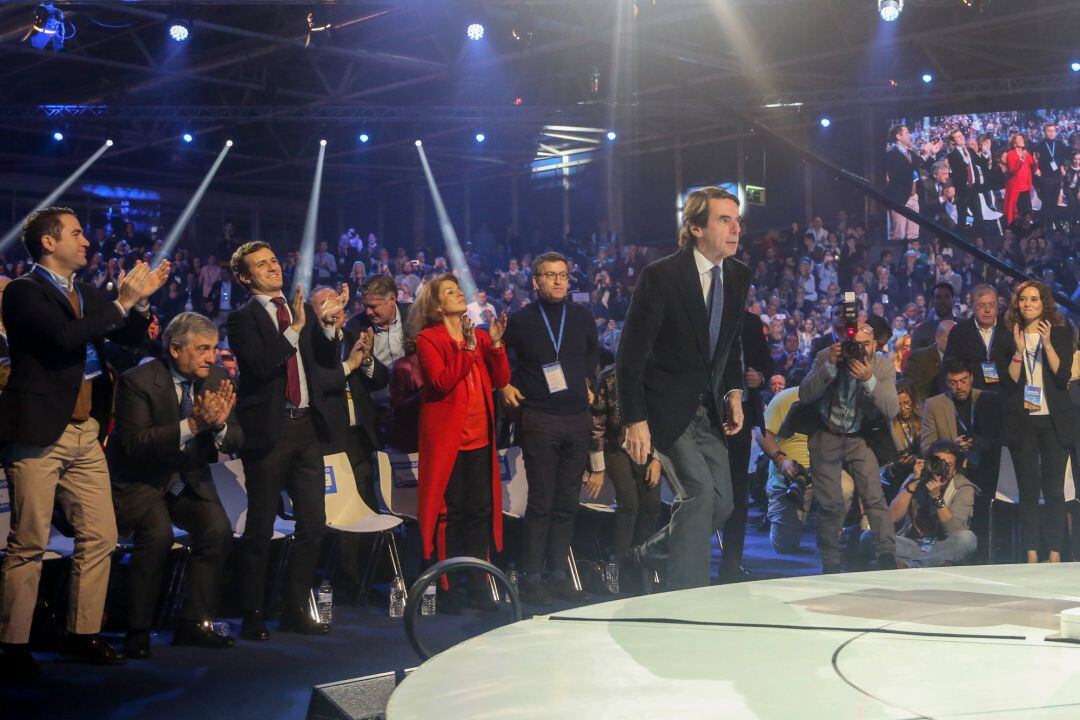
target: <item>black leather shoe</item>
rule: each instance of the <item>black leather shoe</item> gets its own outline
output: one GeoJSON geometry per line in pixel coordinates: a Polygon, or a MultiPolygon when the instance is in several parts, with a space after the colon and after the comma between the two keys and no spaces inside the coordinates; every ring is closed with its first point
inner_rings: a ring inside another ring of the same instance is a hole
{"type": "Polygon", "coordinates": [[[4,653],[0,657],[0,683],[16,684],[20,682],[32,681],[41,677],[43,673],[40,665],[36,662],[31,653],[28,644],[18,644],[0,643],[4,653]]]}
{"type": "Polygon", "coordinates": [[[65,659],[94,664],[109,665],[124,664],[127,659],[123,652],[118,651],[97,634],[89,635],[70,633],[66,636],[61,654],[65,659]]]}
{"type": "Polygon", "coordinates": [[[181,621],[177,624],[172,642],[173,646],[193,646],[214,649],[229,648],[235,646],[235,640],[228,636],[220,634],[214,630],[212,621],[207,620],[203,621],[181,621]]]}
{"type": "Polygon", "coordinates": [[[548,589],[551,596],[559,600],[567,602],[583,602],[589,599],[590,595],[586,591],[577,589],[574,585],[572,579],[567,576],[558,580],[552,581],[548,583],[548,589]]]}
{"type": "Polygon", "coordinates": [[[329,632],[330,626],[317,621],[312,618],[305,607],[296,607],[283,610],[279,623],[279,630],[283,632],[290,632],[309,635],[321,635],[329,632]]]}
{"type": "Polygon", "coordinates": [[[241,631],[240,635],[242,639],[254,641],[265,641],[269,639],[270,635],[266,625],[264,612],[260,610],[247,613],[243,616],[241,631]]]}
{"type": "Polygon", "coordinates": [[[823,563],[822,570],[822,575],[838,574],[842,573],[843,569],[841,564],[823,563]]]}
{"type": "Polygon", "coordinates": [[[528,580],[518,586],[521,599],[524,603],[535,606],[546,607],[552,605],[553,599],[551,594],[545,584],[542,580],[537,579],[535,580],[528,580]]]}
{"type": "Polygon", "coordinates": [[[469,605],[472,609],[488,612],[498,611],[500,604],[492,595],[490,587],[485,581],[478,587],[470,587],[468,594],[469,605]]]}
{"type": "Polygon", "coordinates": [[[636,579],[642,594],[652,594],[657,571],[650,565],[643,546],[639,545],[631,548],[623,559],[622,564],[627,571],[628,577],[632,575],[636,579]]]}
{"type": "Polygon", "coordinates": [[[150,640],[150,631],[129,631],[126,636],[124,648],[126,654],[129,659],[145,659],[151,657],[150,640]]]}

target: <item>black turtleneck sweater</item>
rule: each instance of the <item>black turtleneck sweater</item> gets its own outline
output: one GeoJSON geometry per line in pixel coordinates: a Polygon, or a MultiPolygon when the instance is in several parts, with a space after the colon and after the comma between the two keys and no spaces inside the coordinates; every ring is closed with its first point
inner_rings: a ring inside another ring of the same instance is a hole
{"type": "Polygon", "coordinates": [[[584,306],[566,301],[566,326],[558,359],[566,379],[568,389],[554,394],[549,392],[542,367],[556,361],[555,349],[541,314],[541,307],[546,314],[554,336],[558,340],[563,303],[549,303],[538,300],[511,315],[505,335],[505,342],[514,362],[514,385],[525,397],[524,407],[542,412],[558,415],[570,415],[588,411],[586,381],[591,382],[595,375],[599,354],[597,327],[590,311],[584,306]]]}

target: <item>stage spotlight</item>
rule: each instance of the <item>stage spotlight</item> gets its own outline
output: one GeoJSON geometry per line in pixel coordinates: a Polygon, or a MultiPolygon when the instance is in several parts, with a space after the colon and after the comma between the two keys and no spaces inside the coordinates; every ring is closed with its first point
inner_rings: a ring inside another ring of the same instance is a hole
{"type": "Polygon", "coordinates": [[[903,0],[878,0],[878,9],[881,19],[887,22],[893,22],[898,19],[903,9],[903,0]]]}
{"type": "Polygon", "coordinates": [[[924,73],[921,77],[921,79],[924,84],[928,84],[932,83],[933,79],[933,75],[930,73],[924,73]]]}
{"type": "Polygon", "coordinates": [[[615,130],[610,130],[606,132],[606,137],[609,142],[612,142],[616,140],[618,136],[615,130]]]}
{"type": "Polygon", "coordinates": [[[366,133],[361,133],[359,136],[359,141],[362,143],[368,143],[370,139],[370,136],[366,133]]]}
{"type": "Polygon", "coordinates": [[[114,144],[113,140],[109,139],[107,139],[105,143],[106,147],[112,147],[114,144]]]}
{"type": "Polygon", "coordinates": [[[64,135],[60,130],[54,131],[52,135],[52,139],[56,142],[60,142],[64,140],[64,135]]]}
{"type": "Polygon", "coordinates": [[[481,143],[485,142],[486,138],[485,134],[481,132],[479,132],[475,134],[475,139],[477,143],[481,143]]]}
{"type": "Polygon", "coordinates": [[[484,37],[485,29],[483,25],[479,23],[472,23],[467,28],[466,34],[469,40],[477,41],[482,39],[484,37]]]}
{"type": "Polygon", "coordinates": [[[826,116],[820,118],[819,123],[822,128],[827,128],[831,126],[831,119],[826,116]]]}
{"type": "Polygon", "coordinates": [[[1080,72],[1080,62],[1072,62],[1070,66],[1071,71],[1074,72],[1080,72]]]}
{"type": "Polygon", "coordinates": [[[234,143],[232,143],[234,142],[230,139],[225,142],[226,147],[232,147],[234,143]]]}
{"type": "Polygon", "coordinates": [[[327,144],[327,140],[325,139],[321,139],[320,142],[320,146],[325,147],[327,144]]]}
{"type": "Polygon", "coordinates": [[[182,19],[170,19],[168,29],[168,35],[174,41],[179,43],[187,41],[190,36],[190,25],[189,21],[182,19]]]}
{"type": "Polygon", "coordinates": [[[422,147],[422,141],[419,139],[417,139],[414,144],[417,148],[422,147]]]}
{"type": "Polygon", "coordinates": [[[182,139],[184,143],[192,143],[194,139],[193,135],[187,131],[182,134],[182,139]]]}

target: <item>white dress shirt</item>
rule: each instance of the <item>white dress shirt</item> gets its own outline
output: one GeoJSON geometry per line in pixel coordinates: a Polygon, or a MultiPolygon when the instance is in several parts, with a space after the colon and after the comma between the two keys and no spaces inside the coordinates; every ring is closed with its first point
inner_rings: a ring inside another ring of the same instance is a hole
{"type": "MultiPolygon", "coordinates": [[[[36,264],[43,270],[53,279],[55,283],[69,293],[74,288],[75,276],[74,272],[68,279],[41,264],[36,264]]],[[[144,299],[137,304],[133,309],[143,312],[149,309],[149,299],[144,299]]],[[[114,300],[114,304],[120,311],[124,317],[127,317],[128,313],[118,300],[114,300]]]]}
{"type": "MultiPolygon", "coordinates": [[[[704,300],[708,311],[709,294],[712,283],[712,271],[714,264],[703,255],[696,247],[693,253],[696,266],[698,272],[704,300]]],[[[722,268],[723,260],[717,266],[722,268]]]]}
{"type": "MultiPolygon", "coordinates": [[[[296,409],[308,408],[310,404],[307,379],[302,356],[299,350],[299,334],[290,326],[282,333],[285,338],[296,350],[300,390],[300,402],[296,409]]],[[[278,328],[277,309],[271,296],[260,294],[253,295],[266,311],[271,319],[274,327],[278,328]]],[[[292,311],[287,298],[279,291],[275,297],[282,297],[285,301],[285,307],[289,315],[291,325],[293,319],[292,311]]],[[[327,338],[333,338],[334,328],[329,329],[319,324],[327,338]]]]}
{"type": "Polygon", "coordinates": [[[994,324],[985,329],[981,324],[976,321],[976,326],[988,355],[989,354],[995,328],[994,324]]]}

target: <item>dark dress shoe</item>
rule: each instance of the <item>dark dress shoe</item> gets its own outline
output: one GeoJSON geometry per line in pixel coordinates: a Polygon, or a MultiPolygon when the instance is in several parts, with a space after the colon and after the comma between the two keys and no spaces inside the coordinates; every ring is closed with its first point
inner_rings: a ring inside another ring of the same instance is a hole
{"type": "Polygon", "coordinates": [[[305,607],[289,608],[282,612],[279,623],[279,631],[311,635],[321,635],[329,632],[331,626],[318,622],[312,618],[305,607]]]}
{"type": "Polygon", "coordinates": [[[30,681],[40,678],[43,673],[40,665],[36,662],[31,653],[28,644],[18,644],[0,643],[4,653],[0,656],[0,683],[14,683],[30,681]]]}
{"type": "Polygon", "coordinates": [[[242,639],[254,641],[265,641],[269,639],[270,635],[265,622],[264,611],[254,611],[245,614],[243,617],[241,631],[240,635],[242,639]]]}
{"type": "Polygon", "coordinates": [[[559,600],[567,602],[582,602],[588,600],[590,596],[586,591],[577,589],[570,577],[565,577],[549,583],[549,591],[551,596],[559,600]]]}
{"type": "Polygon", "coordinates": [[[173,646],[191,646],[215,649],[229,648],[235,646],[235,640],[229,636],[220,634],[215,631],[211,621],[182,621],[177,624],[172,642],[173,646]]]}
{"type": "Polygon", "coordinates": [[[145,659],[151,657],[150,640],[150,631],[129,631],[126,636],[124,648],[126,654],[129,659],[145,659]]]}
{"type": "Polygon", "coordinates": [[[489,612],[497,611],[500,607],[500,603],[493,597],[489,586],[485,583],[476,589],[470,588],[468,595],[469,604],[472,609],[489,612]]]}
{"type": "Polygon", "coordinates": [[[537,579],[535,580],[529,580],[519,585],[519,591],[522,601],[527,604],[536,606],[545,607],[552,605],[554,599],[542,580],[537,579]]]}
{"type": "Polygon", "coordinates": [[[639,586],[641,594],[651,594],[656,576],[656,569],[651,566],[643,545],[639,545],[631,548],[624,557],[621,563],[625,569],[627,577],[633,577],[639,586]]]}
{"type": "Polygon", "coordinates": [[[123,652],[118,651],[97,634],[89,635],[70,633],[66,636],[61,654],[65,659],[103,665],[114,665],[126,663],[126,657],[123,652]]]}

